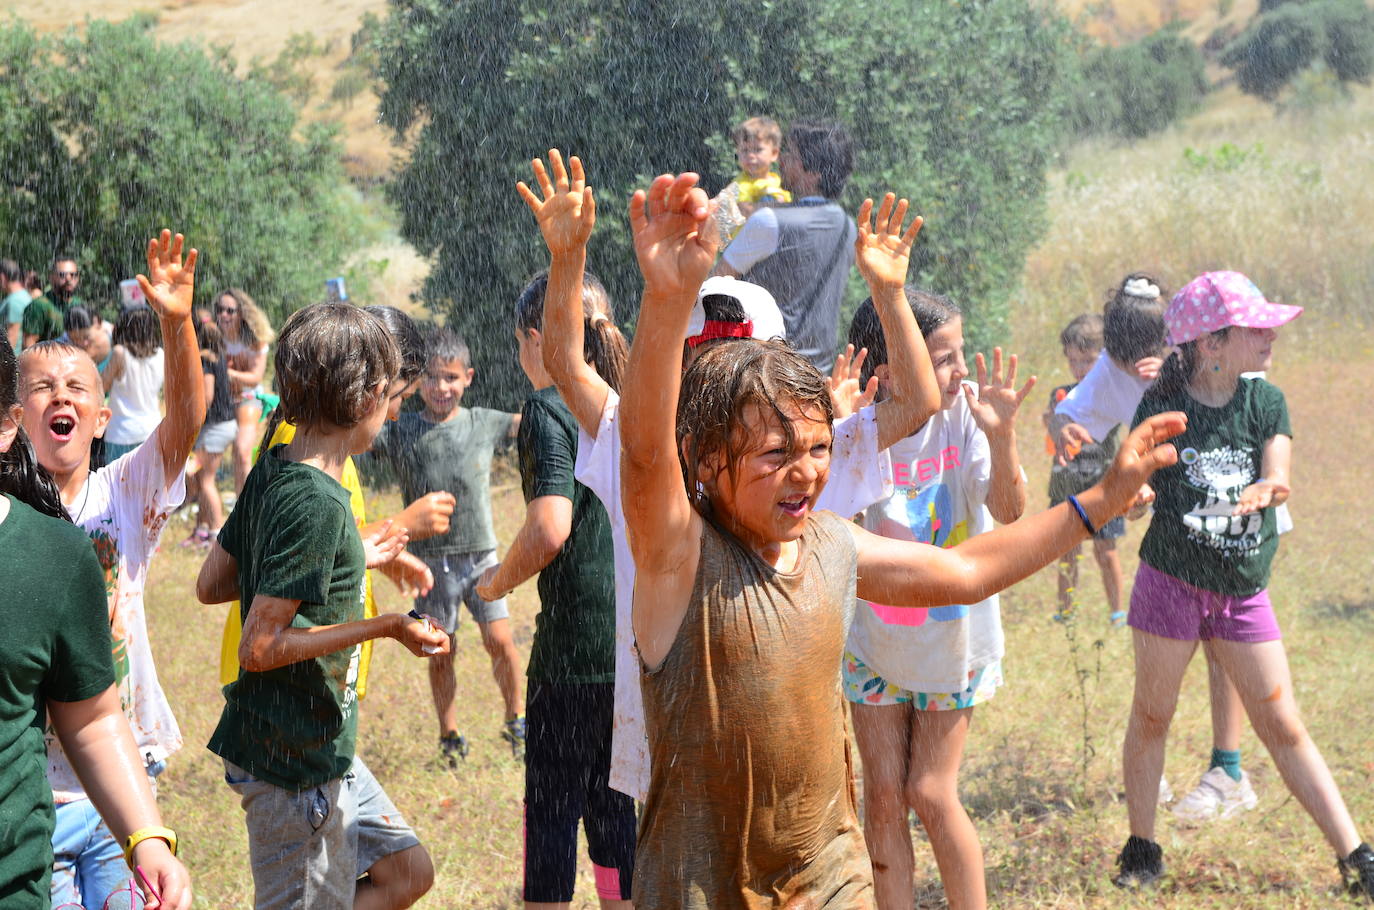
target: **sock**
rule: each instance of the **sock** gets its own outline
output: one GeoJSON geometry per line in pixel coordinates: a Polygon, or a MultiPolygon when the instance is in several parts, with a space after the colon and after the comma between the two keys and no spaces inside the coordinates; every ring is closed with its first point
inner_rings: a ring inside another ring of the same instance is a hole
{"type": "Polygon", "coordinates": [[[1235,781],[1240,781],[1242,772],[1241,765],[1241,750],[1223,750],[1213,748],[1209,769],[1220,767],[1235,781]]]}

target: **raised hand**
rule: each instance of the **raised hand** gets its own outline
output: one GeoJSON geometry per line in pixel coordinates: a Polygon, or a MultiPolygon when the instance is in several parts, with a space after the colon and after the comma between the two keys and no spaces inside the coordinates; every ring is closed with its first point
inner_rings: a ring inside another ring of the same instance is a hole
{"type": "Polygon", "coordinates": [[[542,199],[523,181],[517,182],[516,189],[534,214],[552,256],[557,256],[584,249],[595,223],[595,204],[592,189],[586,185],[583,166],[578,156],[572,156],[566,169],[560,151],[552,148],[549,152],[549,171],[539,159],[532,160],[534,179],[542,195],[542,199]]]}
{"type": "Polygon", "coordinates": [[[860,378],[863,364],[868,356],[867,348],[862,349],[855,355],[854,346],[850,343],[842,354],[837,356],[828,383],[835,419],[839,420],[872,403],[876,396],[878,388],[877,376],[871,376],[866,387],[861,387],[860,378]]]}
{"type": "Polygon", "coordinates": [[[1009,435],[1014,428],[1014,420],[1020,406],[1037,381],[1035,376],[1030,377],[1020,389],[1016,388],[1018,361],[1016,354],[1010,356],[1004,377],[1002,351],[1000,347],[994,347],[992,374],[988,375],[985,359],[981,352],[976,355],[977,394],[966,384],[963,389],[972,417],[981,431],[988,437],[1009,435]]]}
{"type": "Polygon", "coordinates": [[[896,200],[895,194],[887,193],[877,211],[876,223],[872,221],[873,199],[864,199],[857,216],[856,263],[862,276],[870,286],[903,286],[906,281],[910,252],[923,223],[923,218],[917,215],[904,233],[902,228],[909,206],[907,199],[896,200]]]}
{"type": "Polygon", "coordinates": [[[145,297],[153,309],[163,318],[188,318],[192,310],[195,267],[199,252],[193,247],[186,256],[183,264],[182,256],[184,237],[179,233],[174,236],[165,228],[158,238],[149,239],[146,255],[148,275],[138,274],[136,278],[145,297]]]}
{"type": "Polygon", "coordinates": [[[1153,416],[1135,427],[1122,444],[1115,459],[1100,484],[1104,497],[1112,509],[1111,516],[1122,514],[1135,503],[1155,471],[1178,462],[1178,454],[1175,447],[1166,441],[1184,432],[1187,424],[1186,415],[1181,412],[1167,412],[1153,416]]]}
{"type": "Polygon", "coordinates": [[[677,297],[690,296],[693,300],[714,263],[719,241],[719,232],[710,220],[709,203],[704,191],[698,185],[699,175],[688,172],[676,176],[662,175],[656,178],[647,191],[637,190],[630,200],[629,214],[636,257],[645,280],[645,294],[677,297]]]}

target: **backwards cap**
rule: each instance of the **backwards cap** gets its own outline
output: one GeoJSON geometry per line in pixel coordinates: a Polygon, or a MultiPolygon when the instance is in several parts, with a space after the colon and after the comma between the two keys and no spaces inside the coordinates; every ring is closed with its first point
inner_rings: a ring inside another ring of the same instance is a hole
{"type": "Polygon", "coordinates": [[[690,316],[686,340],[689,346],[695,346],[715,338],[753,338],[761,340],[785,337],[785,328],[782,316],[771,293],[761,286],[731,277],[713,276],[704,282],[697,296],[697,300],[690,316]],[[739,322],[707,319],[703,301],[710,296],[724,296],[738,301],[745,315],[745,321],[739,322]]]}

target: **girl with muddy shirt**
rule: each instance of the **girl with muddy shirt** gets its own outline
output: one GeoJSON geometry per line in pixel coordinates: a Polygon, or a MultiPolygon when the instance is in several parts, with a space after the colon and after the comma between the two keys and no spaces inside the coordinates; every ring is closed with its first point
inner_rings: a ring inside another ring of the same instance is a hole
{"type": "MultiPolygon", "coordinates": [[[[1174,462],[1174,448],[1159,444],[1184,429],[1181,414],[1158,415],[1133,431],[1102,483],[1063,505],[947,549],[876,536],[833,513],[811,509],[829,474],[832,405],[825,377],[783,342],[736,341],[718,344],[680,371],[681,343],[699,288],[714,260],[718,236],[696,174],[662,175],[630,202],[630,219],[645,289],[622,402],[622,499],[637,571],[633,608],[651,756],[651,782],[640,825],[633,891],[637,908],[873,907],[871,869],[857,821],[839,668],[856,595],[878,603],[922,607],[975,602],[1044,566],[1130,506],[1154,468],[1174,462]]],[[[873,226],[871,200],[859,210],[858,256],[883,248],[908,251],[917,231],[901,229],[907,206],[887,197],[873,226]]]]}
{"type": "Polygon", "coordinates": [[[1268,381],[1240,374],[1269,369],[1277,329],[1300,315],[1301,308],[1268,302],[1254,284],[1239,272],[1219,271],[1198,276],[1174,296],[1165,314],[1169,343],[1178,347],[1138,406],[1135,423],[1149,422],[1163,412],[1184,412],[1188,429],[1175,439],[1179,462],[1160,471],[1154,480],[1155,512],[1144,539],[1127,622],[1134,631],[1136,676],[1133,706],[1124,746],[1124,768],[1131,834],[1118,858],[1117,886],[1138,887],[1155,882],[1164,872],[1161,847],[1153,841],[1157,791],[1163,766],[1165,738],[1187,666],[1201,639],[1238,691],[1256,732],[1269,751],[1286,785],[1315,821],[1337,853],[1343,877],[1355,876],[1350,890],[1374,898],[1374,852],[1360,838],[1328,768],[1300,720],[1285,652],[1268,592],[1270,568],[1279,541],[1275,509],[1288,498],[1292,435],[1284,395],[1268,381]]]}

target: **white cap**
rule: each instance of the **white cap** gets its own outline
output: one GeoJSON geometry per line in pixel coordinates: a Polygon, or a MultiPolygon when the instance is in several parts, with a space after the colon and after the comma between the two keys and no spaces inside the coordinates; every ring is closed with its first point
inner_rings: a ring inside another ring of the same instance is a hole
{"type": "Polygon", "coordinates": [[[781,313],[771,293],[761,286],[732,277],[712,276],[704,282],[697,296],[697,301],[692,311],[687,330],[687,337],[691,338],[702,334],[706,327],[706,317],[702,301],[705,297],[717,295],[731,297],[738,300],[747,318],[752,324],[751,337],[762,340],[785,337],[785,327],[781,313]]]}

